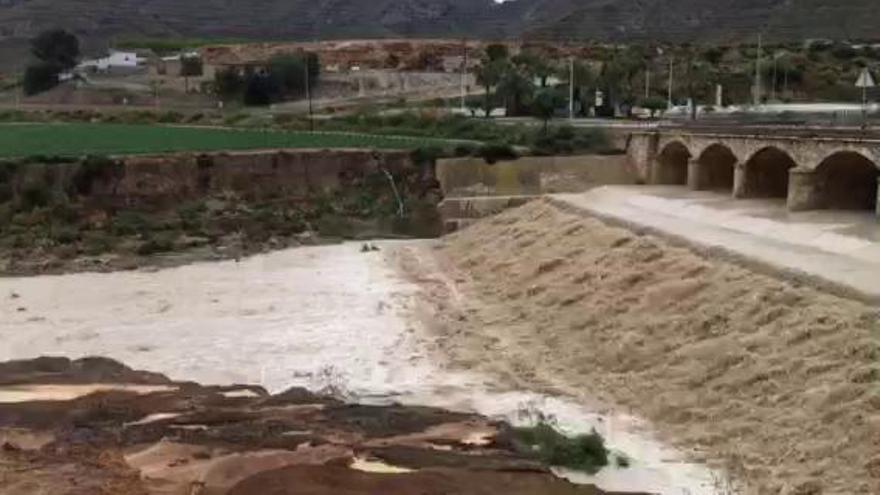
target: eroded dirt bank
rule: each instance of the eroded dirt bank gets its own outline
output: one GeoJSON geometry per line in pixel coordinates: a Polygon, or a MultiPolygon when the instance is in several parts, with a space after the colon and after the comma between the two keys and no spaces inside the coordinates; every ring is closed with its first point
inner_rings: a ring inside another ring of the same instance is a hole
{"type": "Polygon", "coordinates": [[[685,249],[671,247],[659,239],[604,225],[601,221],[563,212],[540,200],[449,236],[435,249],[406,248],[398,253],[406,270],[422,282],[441,350],[457,365],[504,377],[513,385],[562,391],[588,403],[597,400],[610,408],[626,409],[655,423],[671,441],[725,467],[738,480],[747,483],[747,494],[880,494],[880,327],[878,309],[773,279],[724,262],[704,259],[685,249]],[[438,273],[438,265],[449,283],[425,277],[424,273],[438,273]]]}
{"type": "Polygon", "coordinates": [[[15,160],[0,160],[0,275],[34,275],[90,271],[103,272],[134,269],[143,266],[174,266],[200,260],[238,259],[249,255],[296,246],[318,244],[346,239],[369,239],[385,237],[434,237],[443,229],[436,208],[441,196],[433,172],[433,163],[416,153],[345,150],[266,150],[230,153],[174,153],[151,156],[34,157],[15,160]]]}
{"type": "Polygon", "coordinates": [[[194,383],[174,382],[159,374],[135,371],[109,359],[92,358],[74,361],[62,358],[45,358],[0,364],[0,494],[9,495],[42,493],[63,494],[262,494],[483,494],[498,493],[523,494],[598,495],[605,493],[589,486],[574,485],[554,477],[546,467],[515,452],[509,426],[480,416],[421,407],[353,405],[295,388],[271,396],[259,386],[204,387],[194,383]],[[103,390],[86,393],[100,384],[103,390]]]}

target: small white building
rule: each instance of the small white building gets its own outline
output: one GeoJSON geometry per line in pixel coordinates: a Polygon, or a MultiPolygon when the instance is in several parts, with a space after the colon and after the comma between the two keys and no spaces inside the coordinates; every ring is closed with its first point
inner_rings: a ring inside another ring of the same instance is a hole
{"type": "Polygon", "coordinates": [[[85,60],[76,67],[79,69],[83,69],[99,71],[103,72],[118,68],[127,69],[132,69],[144,64],[145,59],[140,57],[134,52],[111,50],[107,56],[99,58],[85,60]]]}

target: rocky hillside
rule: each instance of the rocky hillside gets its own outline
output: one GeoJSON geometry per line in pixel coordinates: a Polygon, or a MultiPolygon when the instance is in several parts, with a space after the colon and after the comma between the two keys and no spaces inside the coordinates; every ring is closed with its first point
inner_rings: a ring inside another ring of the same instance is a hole
{"type": "Polygon", "coordinates": [[[111,39],[138,37],[193,37],[249,39],[313,39],[317,38],[466,36],[473,38],[529,37],[622,40],[656,39],[677,41],[749,39],[761,30],[771,38],[874,38],[880,15],[872,0],[850,0],[843,2],[828,0],[510,0],[500,4],[490,0],[333,0],[314,2],[306,0],[260,0],[252,3],[229,0],[195,0],[184,2],[172,0],[0,0],[0,47],[18,43],[45,28],[59,26],[70,28],[99,48],[111,39]]]}
{"type": "Polygon", "coordinates": [[[761,31],[771,40],[796,40],[816,38],[851,39],[876,38],[878,33],[874,28],[880,19],[875,3],[871,0],[848,0],[844,2],[824,0],[547,0],[540,0],[539,15],[525,27],[527,33],[537,37],[563,39],[574,36],[623,41],[653,39],[676,41],[711,41],[734,42],[752,38],[761,31]]]}

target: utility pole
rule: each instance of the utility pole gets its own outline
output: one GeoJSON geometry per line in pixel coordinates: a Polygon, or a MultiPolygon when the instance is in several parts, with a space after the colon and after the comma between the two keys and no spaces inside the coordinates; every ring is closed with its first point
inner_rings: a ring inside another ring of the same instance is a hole
{"type": "Polygon", "coordinates": [[[20,67],[16,70],[17,85],[14,90],[15,100],[15,106],[16,110],[20,110],[22,95],[24,88],[24,74],[20,67]]]}
{"type": "Polygon", "coordinates": [[[314,132],[314,124],[313,113],[312,98],[310,84],[310,58],[308,52],[304,54],[305,85],[306,97],[308,101],[308,106],[309,124],[310,132],[314,132]]]}
{"type": "Polygon", "coordinates": [[[466,112],[466,104],[467,94],[466,83],[468,60],[468,53],[467,40],[466,37],[463,41],[463,54],[461,72],[461,78],[460,82],[461,88],[461,95],[460,108],[463,114],[467,113],[466,112]]]}
{"type": "Polygon", "coordinates": [[[773,66],[772,86],[771,89],[771,101],[775,101],[776,99],[777,72],[778,65],[776,57],[774,53],[773,66]]]}
{"type": "Polygon", "coordinates": [[[788,65],[787,65],[785,66],[784,67],[784,77],[783,94],[783,98],[787,98],[788,96],[788,88],[789,90],[788,80],[789,74],[788,69],[788,65]]]}
{"type": "Polygon", "coordinates": [[[754,102],[755,106],[760,105],[761,101],[762,91],[761,77],[760,70],[761,72],[762,52],[762,36],[760,33],[758,36],[758,41],[756,57],[755,86],[754,102]]]}
{"type": "Polygon", "coordinates": [[[571,56],[569,61],[570,65],[569,94],[569,119],[572,120],[574,119],[574,56],[571,56]]]}
{"type": "Polygon", "coordinates": [[[646,101],[650,96],[650,82],[651,74],[650,67],[646,63],[645,82],[645,97],[646,101]]]}
{"type": "Polygon", "coordinates": [[[668,108],[672,109],[673,105],[673,84],[674,58],[670,58],[669,65],[669,69],[668,92],[668,108]]]}

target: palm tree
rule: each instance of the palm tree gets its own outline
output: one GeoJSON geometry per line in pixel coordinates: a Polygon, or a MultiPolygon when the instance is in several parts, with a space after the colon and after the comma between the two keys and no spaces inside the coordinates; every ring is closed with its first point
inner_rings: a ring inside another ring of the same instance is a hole
{"type": "Polygon", "coordinates": [[[509,66],[500,79],[497,89],[497,93],[499,97],[503,98],[508,115],[517,115],[521,114],[530,101],[534,93],[535,88],[530,76],[517,68],[513,66],[509,66]]]}
{"type": "Polygon", "coordinates": [[[489,119],[492,109],[492,89],[498,85],[507,69],[508,63],[506,59],[497,59],[493,61],[486,59],[476,71],[477,82],[485,88],[484,105],[485,117],[489,119]]]}

